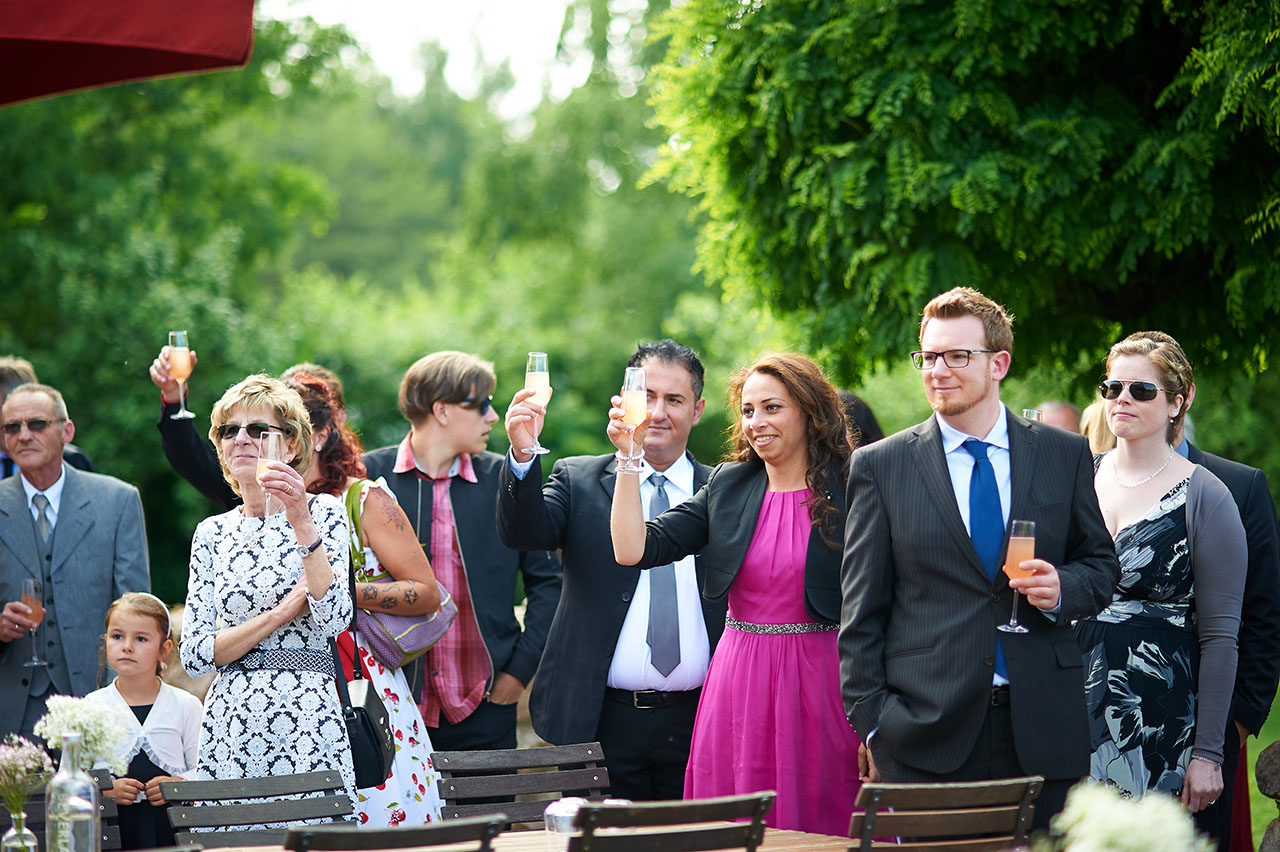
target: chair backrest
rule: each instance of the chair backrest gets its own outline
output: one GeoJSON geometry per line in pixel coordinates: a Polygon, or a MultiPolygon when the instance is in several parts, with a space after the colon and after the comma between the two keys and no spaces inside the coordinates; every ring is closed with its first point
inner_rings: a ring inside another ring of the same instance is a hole
{"type": "Polygon", "coordinates": [[[512,823],[541,823],[546,804],[568,792],[600,799],[610,782],[599,742],[540,748],[434,752],[431,760],[441,775],[439,789],[443,804],[442,816],[446,820],[499,813],[505,813],[512,823]],[[523,796],[523,801],[510,801],[514,796],[523,796]]]}
{"type": "Polygon", "coordinates": [[[453,820],[425,826],[401,826],[381,828],[350,826],[305,826],[288,828],[284,838],[284,848],[293,852],[338,852],[348,850],[377,850],[469,844],[460,848],[488,852],[491,848],[491,841],[503,828],[508,820],[505,814],[453,820]]]}
{"type": "Polygon", "coordinates": [[[582,832],[568,837],[568,852],[691,852],[739,848],[754,852],[763,841],[765,829],[763,820],[774,804],[776,792],[765,792],[708,799],[630,804],[587,803],[579,810],[575,818],[575,826],[582,832]],[[607,831],[620,828],[630,829],[624,832],[607,831]]]}
{"type": "MultiPolygon", "coordinates": [[[[121,849],[121,838],[119,826],[115,822],[118,812],[118,805],[114,797],[104,795],[105,791],[112,789],[113,779],[109,771],[105,769],[94,769],[89,771],[99,790],[98,806],[102,847],[105,852],[121,849]]],[[[41,846],[45,845],[45,826],[47,819],[45,800],[45,794],[43,789],[29,797],[22,810],[27,816],[26,825],[36,836],[41,846]]],[[[0,829],[7,829],[11,824],[11,819],[6,809],[0,807],[0,829]]]]}
{"type": "Polygon", "coordinates": [[[919,784],[863,784],[855,804],[864,811],[852,813],[850,836],[860,842],[850,849],[892,848],[897,852],[907,852],[937,847],[940,838],[946,838],[946,847],[973,852],[996,852],[1024,842],[1030,825],[1035,801],[1045,781],[1040,775],[1019,778],[961,783],[919,784]],[[902,843],[874,843],[877,838],[902,838],[902,843]]]}
{"type": "Polygon", "coordinates": [[[161,782],[161,792],[171,805],[168,812],[178,846],[201,845],[208,848],[236,846],[279,845],[284,839],[286,828],[235,828],[273,823],[291,824],[313,819],[338,820],[353,813],[353,805],[346,794],[341,773],[335,770],[321,770],[305,773],[235,780],[161,782]],[[228,800],[243,800],[262,799],[246,803],[220,804],[228,800]],[[219,830],[192,832],[197,828],[215,828],[219,830]]]}

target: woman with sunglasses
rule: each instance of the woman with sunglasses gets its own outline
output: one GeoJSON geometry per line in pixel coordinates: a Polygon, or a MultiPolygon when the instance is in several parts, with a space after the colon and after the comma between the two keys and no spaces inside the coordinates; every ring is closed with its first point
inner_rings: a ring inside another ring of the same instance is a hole
{"type": "Polygon", "coordinates": [[[186,609],[180,647],[183,666],[194,678],[217,670],[220,674],[207,695],[197,765],[198,779],[236,779],[338,769],[352,801],[357,801],[349,741],[334,683],[335,672],[329,641],[349,624],[353,611],[348,586],[349,535],[342,502],[329,494],[308,495],[302,476],[311,463],[313,435],[309,416],[298,394],[276,379],[261,374],[251,376],[229,389],[212,409],[210,433],[226,480],[244,504],[200,523],[193,538],[186,609]],[[259,463],[269,432],[283,435],[282,460],[259,463]]]}
{"type": "Polygon", "coordinates": [[[1074,628],[1084,656],[1092,744],[1091,776],[1137,798],[1150,789],[1176,796],[1194,813],[1215,801],[1222,790],[1223,743],[1236,669],[1236,640],[1247,556],[1243,526],[1229,491],[1213,474],[1178,454],[1172,445],[1192,390],[1192,370],[1178,345],[1134,334],[1113,346],[1106,361],[1107,379],[1100,385],[1106,420],[1118,441],[1115,449],[1097,458],[1095,487],[1104,519],[1115,541],[1122,572],[1112,603],[1096,616],[1078,621],[1074,628]]]}
{"type": "MultiPolygon", "coordinates": [[[[298,392],[308,413],[313,431],[313,459],[302,475],[309,493],[330,494],[345,502],[352,527],[352,554],[361,553],[365,559],[356,562],[354,600],[361,610],[402,615],[425,615],[440,610],[441,592],[426,554],[419,544],[408,519],[383,479],[374,482],[367,479],[360,440],[347,424],[341,399],[325,380],[306,372],[297,372],[285,384],[298,392]],[[384,576],[386,582],[366,582],[384,576]]],[[[351,681],[357,655],[363,677],[371,681],[388,711],[388,719],[397,747],[390,776],[377,787],[361,788],[355,806],[357,823],[373,827],[423,824],[440,820],[441,802],[436,783],[440,778],[430,761],[432,744],[403,669],[386,667],[376,658],[362,633],[344,629],[337,640],[346,678],[351,681]]]]}

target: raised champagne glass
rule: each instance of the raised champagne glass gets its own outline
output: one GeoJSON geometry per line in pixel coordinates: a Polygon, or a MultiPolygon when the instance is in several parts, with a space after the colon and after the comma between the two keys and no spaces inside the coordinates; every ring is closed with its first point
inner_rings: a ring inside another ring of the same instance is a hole
{"type": "MultiPolygon", "coordinates": [[[[1035,558],[1035,523],[1031,521],[1013,520],[1010,526],[1010,533],[1003,570],[1010,579],[1030,577],[1034,574],[1034,570],[1025,570],[1020,567],[1020,563],[1035,558]]],[[[1020,624],[1017,617],[1018,591],[1013,589],[1013,604],[1010,621],[997,627],[1001,631],[1015,633],[1025,633],[1029,630],[1020,624]]]]}
{"type": "MultiPolygon", "coordinates": [[[[527,400],[531,403],[545,407],[549,401],[551,394],[551,387],[548,368],[548,355],[543,352],[528,352],[527,360],[524,389],[535,390],[534,395],[527,400]]],[[[536,435],[533,444],[522,451],[537,455],[551,452],[541,445],[536,435]]]]}
{"type": "Polygon", "coordinates": [[[171,419],[178,420],[193,419],[195,415],[188,410],[185,405],[186,392],[185,383],[192,371],[192,364],[187,331],[183,330],[169,331],[169,373],[177,382],[179,389],[179,411],[171,415],[171,419]]]}
{"type": "Polygon", "coordinates": [[[626,460],[616,467],[617,472],[639,472],[643,469],[640,462],[643,457],[643,448],[638,455],[634,443],[634,429],[642,423],[647,413],[647,391],[645,369],[638,367],[626,367],[622,392],[623,422],[630,426],[628,451],[626,460]]]}
{"type": "MultiPolygon", "coordinates": [[[[263,435],[260,442],[260,453],[257,465],[257,478],[260,486],[263,475],[269,471],[269,461],[283,461],[283,434],[277,431],[270,431],[263,435]]],[[[280,507],[275,511],[283,511],[283,505],[269,496],[266,501],[265,514],[269,516],[274,513],[273,505],[280,507]]]]}
{"type": "MultiPolygon", "coordinates": [[[[27,578],[22,580],[22,584],[20,600],[25,605],[30,608],[31,612],[30,618],[36,623],[36,627],[43,621],[44,613],[41,579],[27,578]]],[[[47,661],[40,659],[36,629],[34,626],[31,630],[33,650],[32,658],[24,663],[24,667],[43,667],[48,665],[47,661]]]]}

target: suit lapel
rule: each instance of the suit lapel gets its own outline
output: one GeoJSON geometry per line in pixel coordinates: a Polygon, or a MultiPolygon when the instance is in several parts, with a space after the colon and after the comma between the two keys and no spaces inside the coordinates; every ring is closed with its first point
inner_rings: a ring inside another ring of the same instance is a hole
{"type": "Polygon", "coordinates": [[[606,506],[611,505],[613,495],[616,481],[616,470],[617,462],[616,457],[608,462],[604,469],[600,473],[598,481],[606,496],[606,506]]]}
{"type": "Polygon", "coordinates": [[[19,471],[13,476],[0,482],[0,539],[27,571],[35,577],[39,559],[36,543],[34,523],[29,510],[19,471]]]}
{"type": "Polygon", "coordinates": [[[83,475],[68,465],[64,467],[66,479],[63,488],[57,521],[53,533],[51,556],[51,573],[58,571],[74,551],[93,524],[91,501],[83,482],[83,475]]]}
{"type": "Polygon", "coordinates": [[[915,436],[911,444],[915,467],[924,481],[926,489],[948,534],[953,540],[958,551],[964,554],[967,561],[986,580],[987,574],[975,550],[971,539],[960,515],[941,440],[941,433],[934,417],[914,428],[915,436]]]}
{"type": "Polygon", "coordinates": [[[1027,518],[1026,508],[1036,468],[1036,437],[1031,425],[1007,412],[1007,421],[1010,445],[1011,483],[1012,490],[1010,508],[1010,519],[1027,518]]]}

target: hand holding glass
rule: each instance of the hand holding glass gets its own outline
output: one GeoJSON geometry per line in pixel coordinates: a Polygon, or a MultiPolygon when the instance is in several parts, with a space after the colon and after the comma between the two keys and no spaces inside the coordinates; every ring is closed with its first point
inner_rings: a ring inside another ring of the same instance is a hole
{"type": "MultiPolygon", "coordinates": [[[[525,389],[536,391],[534,395],[528,398],[528,402],[545,407],[549,401],[551,394],[551,389],[547,358],[547,354],[542,352],[528,352],[525,382],[525,389]]],[[[536,455],[548,453],[550,451],[542,446],[536,436],[532,445],[522,451],[536,455]]]]}
{"type": "Polygon", "coordinates": [[[622,393],[623,422],[630,426],[627,459],[617,466],[617,472],[640,472],[642,468],[640,461],[643,457],[643,449],[638,456],[634,443],[634,429],[643,422],[647,413],[647,394],[645,369],[638,367],[628,367],[625,371],[622,393]]]}
{"type": "Polygon", "coordinates": [[[42,588],[40,579],[27,578],[22,580],[21,602],[31,610],[30,619],[37,625],[31,629],[33,652],[32,658],[24,663],[24,667],[47,667],[48,663],[40,658],[37,644],[36,629],[43,620],[44,616],[44,609],[42,601],[42,588]]]}
{"type": "Polygon", "coordinates": [[[187,334],[185,330],[169,331],[169,373],[177,382],[179,389],[179,411],[171,415],[171,419],[178,420],[193,419],[195,415],[188,410],[185,405],[185,382],[193,370],[187,334]]]}
{"type": "MultiPolygon", "coordinates": [[[[1016,520],[1011,522],[1004,571],[1010,579],[1030,577],[1035,574],[1034,570],[1025,570],[1020,567],[1020,562],[1035,559],[1035,522],[1016,520]]],[[[1005,632],[1020,633],[1028,632],[1027,628],[1019,624],[1017,617],[1018,591],[1013,589],[1014,596],[1011,617],[1007,624],[999,625],[998,629],[1005,632]]]]}

